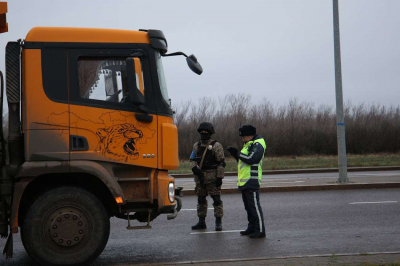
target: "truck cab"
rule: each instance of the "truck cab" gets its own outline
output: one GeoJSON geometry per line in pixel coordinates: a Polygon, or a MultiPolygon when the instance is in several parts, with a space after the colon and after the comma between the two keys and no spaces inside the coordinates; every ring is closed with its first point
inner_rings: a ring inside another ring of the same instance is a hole
{"type": "MultiPolygon", "coordinates": [[[[7,236],[10,227],[9,241],[21,229],[21,237],[27,252],[36,261],[45,265],[68,265],[85,264],[99,257],[107,242],[110,229],[110,216],[128,220],[127,229],[148,229],[152,220],[162,214],[167,214],[168,219],[174,219],[181,206],[180,190],[176,190],[173,177],[167,171],[178,168],[178,137],[163,70],[162,56],[184,55],[190,68],[201,75],[202,69],[194,55],[188,56],[182,53],[167,54],[167,40],[160,30],[115,30],[105,29],[36,27],[32,29],[23,41],[9,42],[6,48],[6,89],[9,113],[8,156],[3,148],[0,205],[0,235],[7,236]],[[131,220],[147,223],[143,226],[131,226],[131,220]]],[[[12,245],[7,244],[5,250],[8,256],[12,256],[12,245]]]]}

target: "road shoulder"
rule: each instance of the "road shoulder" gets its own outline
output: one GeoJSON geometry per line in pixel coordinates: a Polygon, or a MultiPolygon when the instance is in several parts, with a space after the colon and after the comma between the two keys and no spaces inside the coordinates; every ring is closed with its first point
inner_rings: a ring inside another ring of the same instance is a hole
{"type": "Polygon", "coordinates": [[[202,265],[213,266],[226,265],[232,266],[247,265],[251,266],[266,265],[287,266],[308,265],[312,266],[321,265],[335,265],[339,266],[350,265],[375,266],[382,266],[387,265],[393,266],[400,265],[400,252],[377,253],[357,254],[337,254],[312,256],[301,256],[270,258],[240,259],[221,260],[197,261],[191,261],[172,263],[150,264],[142,264],[145,265],[189,265],[187,264],[202,266],[202,265]]]}

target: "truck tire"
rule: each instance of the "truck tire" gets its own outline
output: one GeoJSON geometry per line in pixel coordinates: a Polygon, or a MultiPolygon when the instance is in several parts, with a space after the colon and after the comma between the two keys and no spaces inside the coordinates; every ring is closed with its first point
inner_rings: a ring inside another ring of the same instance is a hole
{"type": "Polygon", "coordinates": [[[21,233],[21,237],[25,248],[28,254],[37,262],[41,265],[85,265],[96,259],[103,251],[108,241],[110,230],[110,221],[107,213],[102,203],[91,193],[84,189],[70,186],[66,186],[53,189],[45,193],[35,200],[29,209],[22,224],[21,233]]]}

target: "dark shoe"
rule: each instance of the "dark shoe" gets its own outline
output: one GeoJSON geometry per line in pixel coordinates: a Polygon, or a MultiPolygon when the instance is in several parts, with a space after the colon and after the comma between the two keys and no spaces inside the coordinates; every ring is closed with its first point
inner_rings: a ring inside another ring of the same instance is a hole
{"type": "Polygon", "coordinates": [[[244,231],[240,231],[240,234],[243,235],[249,235],[255,232],[252,230],[247,229],[244,231]]]}
{"type": "Polygon", "coordinates": [[[265,238],[266,236],[265,232],[261,233],[262,232],[255,232],[249,235],[250,238],[265,238]]]}
{"type": "Polygon", "coordinates": [[[206,229],[207,227],[205,222],[205,218],[201,218],[200,216],[199,221],[196,225],[195,225],[191,227],[193,231],[194,230],[199,230],[206,229]]]}
{"type": "Polygon", "coordinates": [[[222,224],[221,217],[217,217],[216,220],[215,227],[215,231],[222,231],[222,224]]]}

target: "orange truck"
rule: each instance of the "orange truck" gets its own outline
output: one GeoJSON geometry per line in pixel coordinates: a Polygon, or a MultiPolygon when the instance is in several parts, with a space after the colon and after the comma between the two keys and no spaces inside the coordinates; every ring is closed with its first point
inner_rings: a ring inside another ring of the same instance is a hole
{"type": "MultiPolygon", "coordinates": [[[[167,42],[163,33],[158,30],[124,30],[38,27],[31,30],[23,41],[9,42],[6,47],[6,71],[5,75],[8,110],[8,132],[6,141],[1,130],[0,223],[0,237],[8,237],[4,250],[7,257],[12,257],[12,236],[20,230],[22,242],[28,254],[41,265],[84,265],[94,260],[101,254],[107,243],[110,231],[110,218],[115,217],[127,220],[127,229],[149,229],[151,221],[161,214],[167,214],[168,219],[174,219],[181,206],[180,189],[175,188],[174,178],[167,171],[178,168],[178,136],[168,95],[162,63],[162,56],[184,55],[191,70],[198,74],[202,74],[202,69],[195,56],[187,56],[181,52],[167,54],[167,42]],[[130,225],[134,219],[148,224],[140,226],[130,225]]],[[[8,27],[5,17],[7,3],[0,3],[0,31],[6,32],[8,27]]],[[[1,106],[3,102],[3,77],[1,73],[1,106]]]]}

